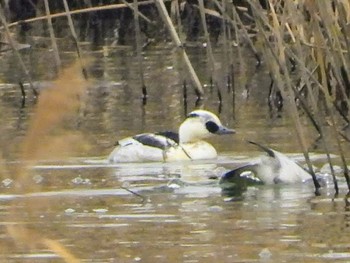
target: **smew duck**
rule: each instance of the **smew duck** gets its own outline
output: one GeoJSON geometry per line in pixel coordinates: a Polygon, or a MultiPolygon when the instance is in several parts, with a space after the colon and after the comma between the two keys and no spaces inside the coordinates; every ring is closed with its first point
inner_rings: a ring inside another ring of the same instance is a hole
{"type": "Polygon", "coordinates": [[[249,171],[253,173],[259,179],[265,184],[276,184],[281,183],[288,184],[301,183],[306,181],[312,179],[311,175],[305,170],[301,167],[295,162],[284,154],[255,142],[248,142],[257,146],[267,154],[261,156],[258,160],[243,166],[237,168],[224,174],[219,181],[222,183],[236,180],[239,177],[245,172],[249,171]]]}
{"type": "Polygon", "coordinates": [[[178,133],[169,131],[153,133],[143,133],[117,141],[117,145],[108,157],[109,162],[115,163],[126,162],[168,162],[186,160],[191,160],[212,159],[217,157],[217,151],[212,145],[203,140],[214,135],[234,134],[235,130],[225,127],[214,113],[204,110],[195,110],[190,113],[179,128],[178,133]]]}

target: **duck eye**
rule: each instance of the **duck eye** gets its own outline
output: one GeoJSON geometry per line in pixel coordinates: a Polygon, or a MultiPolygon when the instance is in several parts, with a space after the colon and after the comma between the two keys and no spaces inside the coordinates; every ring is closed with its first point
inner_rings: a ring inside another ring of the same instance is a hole
{"type": "Polygon", "coordinates": [[[206,125],[206,129],[211,133],[215,133],[219,130],[219,126],[215,123],[211,121],[207,121],[205,125],[206,125]]]}

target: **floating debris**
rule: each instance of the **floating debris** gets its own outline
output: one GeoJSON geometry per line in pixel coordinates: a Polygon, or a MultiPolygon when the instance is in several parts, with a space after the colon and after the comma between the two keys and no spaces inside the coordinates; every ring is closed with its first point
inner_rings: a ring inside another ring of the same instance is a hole
{"type": "Polygon", "coordinates": [[[9,187],[13,184],[13,180],[9,178],[7,178],[2,181],[3,186],[8,188],[9,187]]]}
{"type": "Polygon", "coordinates": [[[36,174],[38,175],[34,175],[33,177],[33,181],[37,184],[39,184],[43,182],[44,178],[40,175],[36,174]]]}
{"type": "Polygon", "coordinates": [[[103,208],[97,208],[99,209],[94,209],[92,210],[96,213],[104,213],[108,212],[108,209],[103,208]]]}
{"type": "Polygon", "coordinates": [[[208,211],[213,212],[218,212],[223,211],[223,207],[216,205],[212,206],[211,205],[208,209],[208,211]]]}
{"type": "Polygon", "coordinates": [[[178,189],[182,187],[183,185],[184,187],[184,183],[181,180],[175,179],[170,181],[169,182],[167,185],[168,188],[173,189],[178,189]]]}
{"type": "Polygon", "coordinates": [[[78,185],[90,185],[91,183],[90,179],[86,178],[82,178],[79,174],[79,176],[71,180],[72,183],[78,185]]]}
{"type": "Polygon", "coordinates": [[[71,214],[75,212],[75,209],[69,208],[65,210],[66,215],[67,214],[71,214]]]}
{"type": "Polygon", "coordinates": [[[259,257],[264,260],[267,260],[271,258],[272,254],[268,248],[264,248],[264,250],[263,248],[259,254],[259,257]]]}

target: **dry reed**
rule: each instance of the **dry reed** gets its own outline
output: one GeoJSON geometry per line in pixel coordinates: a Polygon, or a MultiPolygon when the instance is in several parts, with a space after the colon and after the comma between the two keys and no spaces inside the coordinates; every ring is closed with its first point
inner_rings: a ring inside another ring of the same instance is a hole
{"type": "Polygon", "coordinates": [[[182,43],[170,18],[168,14],[167,10],[162,0],[156,0],[156,4],[160,15],[169,31],[173,41],[176,47],[177,47],[186,67],[187,67],[189,76],[191,79],[198,97],[203,97],[204,93],[202,86],[198,77],[193,67],[182,43]]]}
{"type": "MultiPolygon", "coordinates": [[[[88,83],[84,79],[80,73],[80,66],[78,62],[72,66],[63,70],[58,78],[51,87],[41,92],[36,108],[35,113],[30,121],[29,128],[21,146],[21,163],[18,169],[15,180],[18,193],[25,197],[27,193],[40,190],[30,179],[31,167],[37,162],[49,158],[62,158],[65,156],[71,156],[72,152],[79,147],[86,145],[81,135],[70,131],[67,134],[64,130],[67,120],[72,120],[77,113],[80,106],[82,96],[88,83]]],[[[29,229],[24,226],[17,226],[8,225],[8,234],[18,243],[31,249],[43,246],[55,253],[67,262],[73,263],[80,261],[59,242],[48,238],[38,230],[29,229]]],[[[27,200],[25,209],[28,214],[36,209],[41,209],[46,206],[45,202],[38,203],[27,200]]],[[[12,220],[21,216],[26,211],[19,211],[14,204],[11,212],[9,216],[12,220]]]]}
{"type": "Polygon", "coordinates": [[[61,62],[58,49],[54,31],[52,24],[52,20],[49,5],[48,0],[44,0],[45,10],[47,18],[49,32],[51,41],[52,47],[54,53],[54,57],[57,69],[57,71],[59,71],[61,66],[61,62]]]}
{"type": "Polygon", "coordinates": [[[28,81],[35,97],[39,96],[38,95],[38,92],[34,86],[33,83],[32,78],[29,71],[24,62],[16,47],[14,40],[13,40],[7,23],[5,18],[3,10],[0,5],[0,21],[4,28],[5,33],[7,40],[11,47],[28,81]]]}
{"type": "Polygon", "coordinates": [[[83,75],[84,75],[85,79],[88,79],[88,77],[86,69],[83,63],[82,57],[82,53],[80,48],[78,39],[73,22],[69,8],[67,1],[68,0],[63,0],[65,10],[68,21],[69,26],[75,45],[77,51],[78,59],[79,60],[83,75]]]}
{"type": "MultiPolygon", "coordinates": [[[[345,108],[349,109],[349,69],[348,60],[344,57],[349,55],[349,43],[344,25],[349,22],[350,7],[343,1],[334,1],[333,5],[328,1],[300,1],[296,2],[269,1],[269,10],[264,10],[254,1],[249,0],[256,26],[259,32],[257,37],[264,40],[264,58],[273,77],[286,102],[287,109],[294,121],[299,142],[304,153],[309,169],[313,168],[308,156],[308,144],[304,138],[305,131],[300,122],[300,113],[295,98],[302,98],[300,93],[306,90],[307,98],[303,100],[302,107],[321,135],[322,144],[327,154],[333,177],[335,192],[339,191],[338,186],[329,152],[329,142],[324,135],[327,128],[323,118],[328,115],[333,136],[336,142],[343,166],[346,180],[350,189],[348,170],[341,141],[339,116],[347,121],[349,113],[345,113],[339,106],[340,102],[345,108]],[[298,69],[291,76],[288,62],[292,58],[298,69]],[[297,90],[295,80],[303,84],[297,90]]],[[[318,188],[314,177],[316,189],[318,188]]]]}
{"type": "Polygon", "coordinates": [[[133,11],[134,17],[135,33],[136,47],[137,57],[139,69],[139,75],[141,84],[141,88],[143,96],[143,104],[147,103],[146,102],[147,96],[147,90],[144,79],[143,59],[142,54],[141,34],[139,19],[138,1],[134,0],[133,11]]]}

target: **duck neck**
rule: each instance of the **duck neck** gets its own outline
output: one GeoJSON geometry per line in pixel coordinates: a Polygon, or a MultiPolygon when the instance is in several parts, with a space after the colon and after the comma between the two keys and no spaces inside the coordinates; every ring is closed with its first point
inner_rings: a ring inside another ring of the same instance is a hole
{"type": "Polygon", "coordinates": [[[179,131],[179,142],[180,144],[193,143],[202,140],[202,136],[203,137],[200,132],[200,129],[197,129],[197,127],[186,122],[185,122],[180,126],[179,131]]]}

